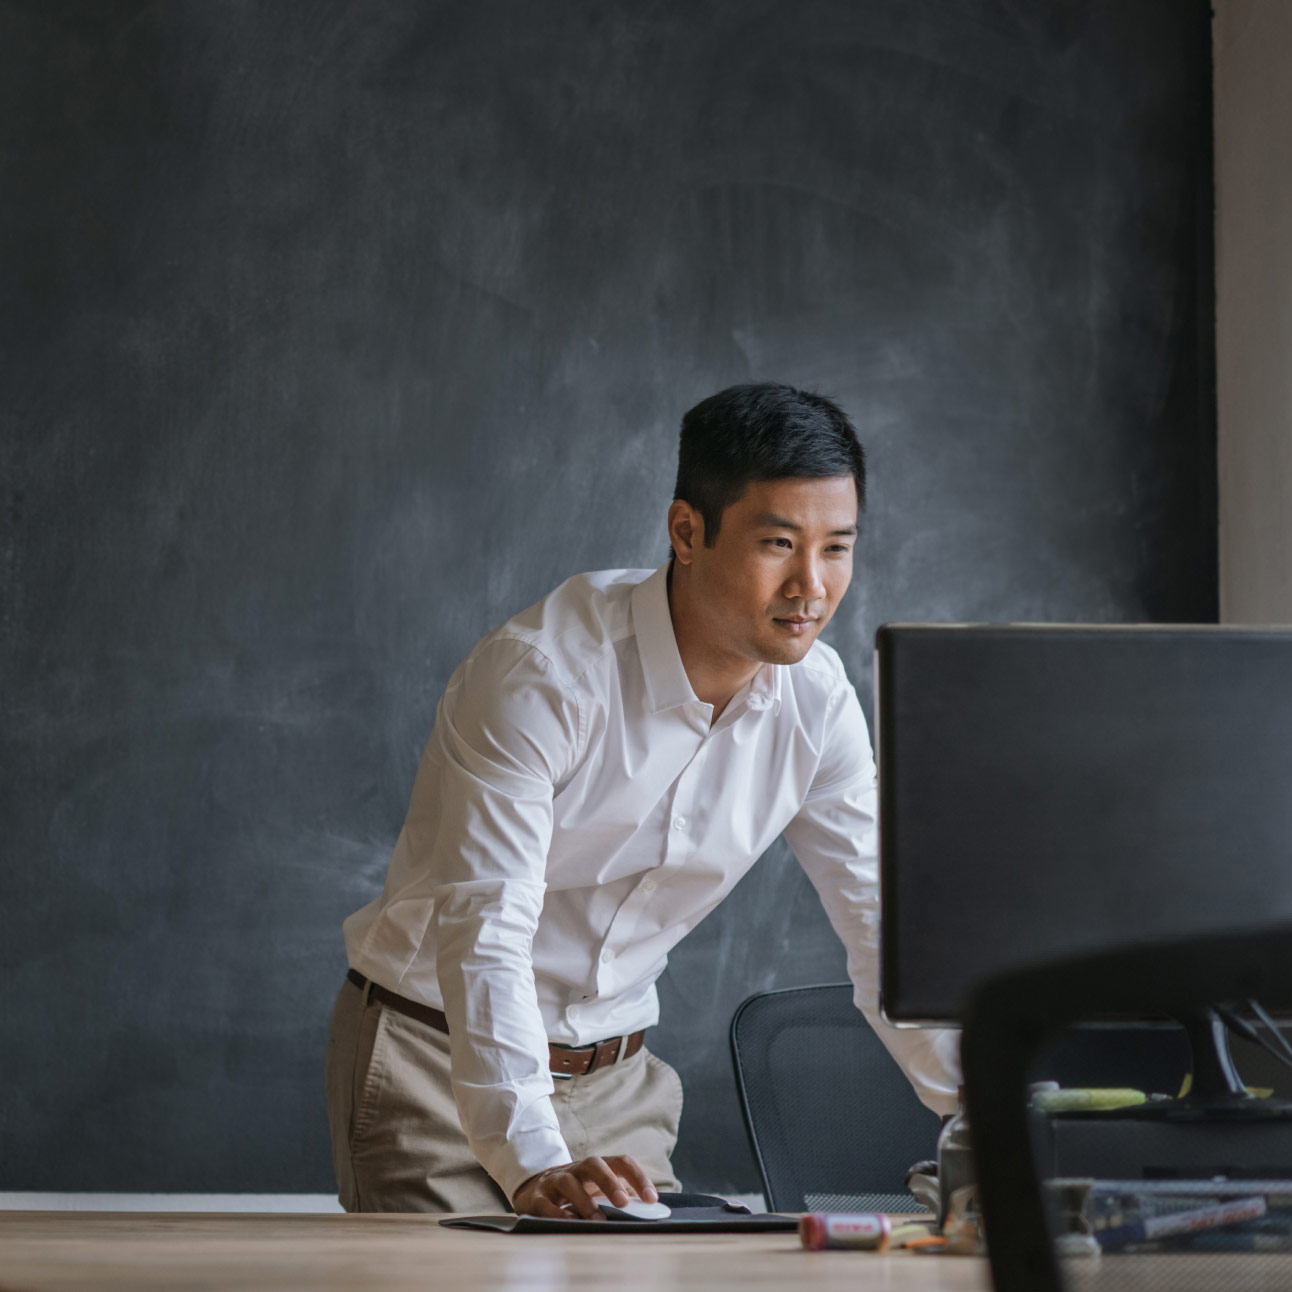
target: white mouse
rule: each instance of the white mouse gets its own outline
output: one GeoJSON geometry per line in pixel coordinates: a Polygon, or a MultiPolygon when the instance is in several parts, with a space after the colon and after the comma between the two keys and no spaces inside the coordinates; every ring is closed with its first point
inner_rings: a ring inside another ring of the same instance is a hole
{"type": "Polygon", "coordinates": [[[598,1198],[597,1203],[607,1219],[624,1220],[652,1221],[665,1219],[671,1217],[671,1209],[665,1204],[659,1202],[651,1203],[632,1198],[622,1206],[616,1206],[604,1198],[598,1198]]]}

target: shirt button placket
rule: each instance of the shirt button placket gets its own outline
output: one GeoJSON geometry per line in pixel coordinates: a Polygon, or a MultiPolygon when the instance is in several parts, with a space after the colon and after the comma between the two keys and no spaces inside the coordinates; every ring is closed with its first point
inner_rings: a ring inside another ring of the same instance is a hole
{"type": "Polygon", "coordinates": [[[690,784],[696,770],[694,760],[679,776],[674,788],[667,825],[662,842],[662,861],[665,866],[680,866],[689,844],[686,832],[692,823],[690,784]]]}

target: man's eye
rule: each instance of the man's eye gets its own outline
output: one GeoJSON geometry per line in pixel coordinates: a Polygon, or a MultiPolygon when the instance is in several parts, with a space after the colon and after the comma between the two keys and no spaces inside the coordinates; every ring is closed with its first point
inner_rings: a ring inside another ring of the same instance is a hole
{"type": "Polygon", "coordinates": [[[781,537],[778,537],[767,540],[770,545],[786,548],[790,547],[790,542],[787,538],[781,537]]]}

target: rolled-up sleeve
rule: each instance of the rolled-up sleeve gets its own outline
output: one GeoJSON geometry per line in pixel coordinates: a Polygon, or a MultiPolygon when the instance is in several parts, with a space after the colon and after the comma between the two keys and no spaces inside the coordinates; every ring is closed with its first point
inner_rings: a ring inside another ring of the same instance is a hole
{"type": "Polygon", "coordinates": [[[552,833],[554,787],[577,756],[580,734],[578,701],[544,655],[526,642],[504,638],[487,640],[459,669],[447,687],[414,787],[403,842],[414,853],[414,869],[430,872],[435,969],[452,1038],[452,1085],[461,1122],[472,1152],[509,1197],[532,1174],[571,1159],[549,1099],[553,1086],[548,1063],[548,1044],[536,994],[531,947],[543,904],[547,859],[552,833]]]}
{"type": "Polygon", "coordinates": [[[844,683],[831,699],[821,762],[804,804],[783,833],[820,896],[829,920],[845,947],[855,1003],[905,1073],[924,1104],[939,1114],[955,1112],[960,1078],[958,1029],[894,1029],[879,1014],[879,948],[880,926],[876,775],[869,734],[852,685],[844,683]]]}

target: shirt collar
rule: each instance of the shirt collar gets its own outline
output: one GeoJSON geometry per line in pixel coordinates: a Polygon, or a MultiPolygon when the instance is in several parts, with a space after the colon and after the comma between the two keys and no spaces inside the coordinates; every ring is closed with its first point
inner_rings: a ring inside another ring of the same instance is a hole
{"type": "Polygon", "coordinates": [[[764,663],[751,682],[747,704],[751,710],[762,710],[771,709],[775,712],[780,709],[782,676],[785,667],[764,663]]]}
{"type": "MultiPolygon", "coordinates": [[[[635,587],[631,599],[632,618],[651,712],[655,713],[698,701],[680,657],[672,624],[667,595],[668,564],[664,564],[635,587]]],[[[780,709],[782,667],[764,663],[749,685],[747,705],[752,710],[780,709]]]]}
{"type": "Polygon", "coordinates": [[[668,564],[664,564],[635,588],[631,598],[632,619],[651,712],[655,713],[697,701],[680,657],[672,625],[667,593],[668,564]]]}

